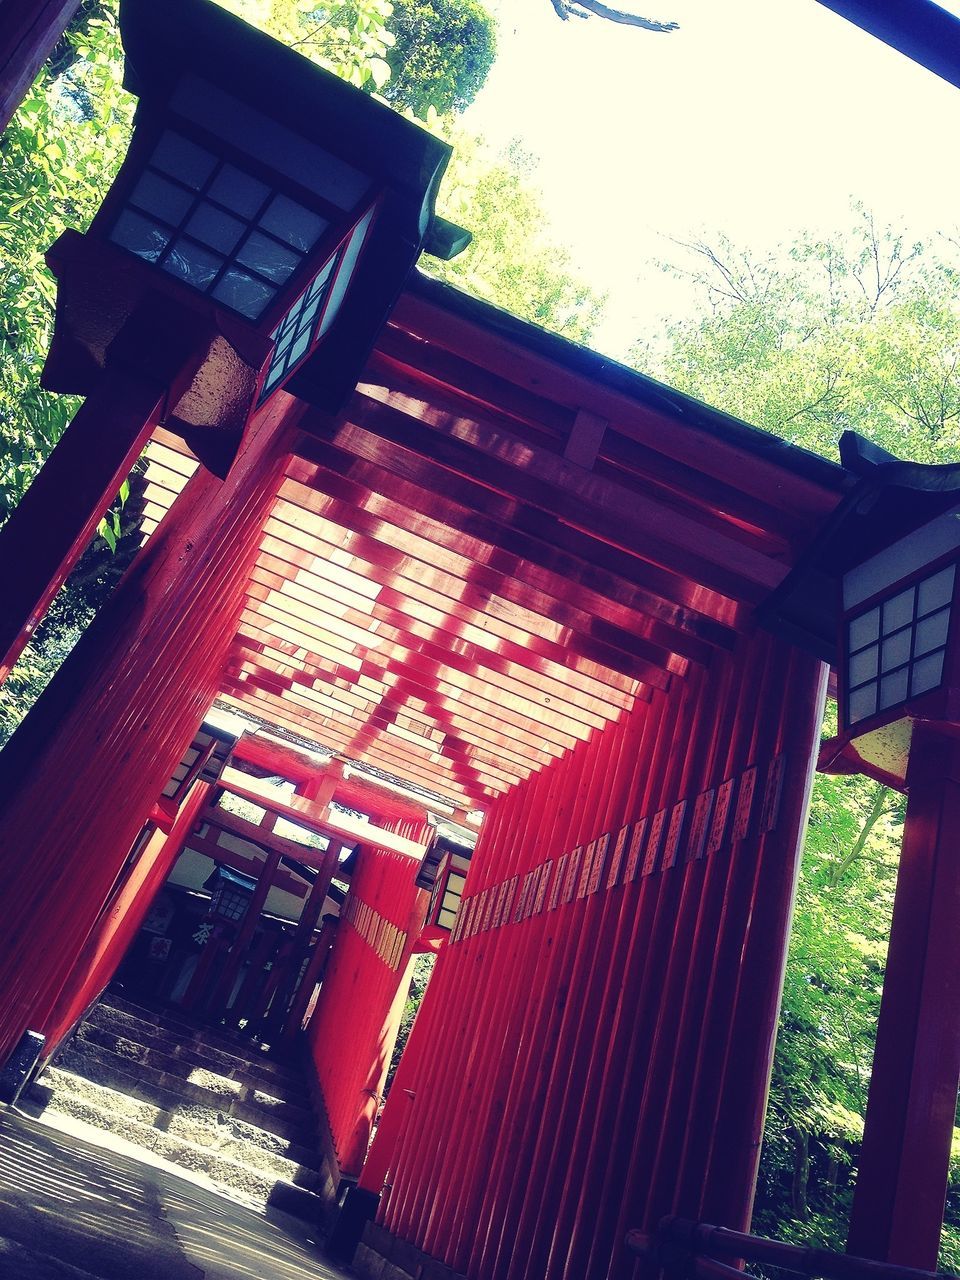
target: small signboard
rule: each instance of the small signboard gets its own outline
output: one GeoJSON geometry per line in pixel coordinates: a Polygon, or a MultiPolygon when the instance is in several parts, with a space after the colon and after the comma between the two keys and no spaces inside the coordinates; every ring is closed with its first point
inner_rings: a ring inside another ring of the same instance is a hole
{"type": "Polygon", "coordinates": [[[781,752],[770,761],[767,771],[760,821],[760,830],[762,834],[767,834],[775,828],[778,820],[785,773],[785,754],[781,752]]]}
{"type": "Polygon", "coordinates": [[[537,884],[533,910],[533,914],[538,915],[543,911],[546,902],[547,892],[550,884],[551,874],[554,865],[552,860],[547,860],[542,866],[540,875],[537,884]]]}
{"type": "Polygon", "coordinates": [[[733,824],[733,840],[737,842],[742,841],[748,834],[753,811],[758,770],[756,766],[751,766],[742,773],[733,824]]]}
{"type": "Polygon", "coordinates": [[[583,853],[583,847],[579,846],[570,853],[567,865],[565,881],[562,896],[562,903],[567,904],[572,901],[575,893],[581,860],[583,853]]]}
{"type": "Polygon", "coordinates": [[[680,800],[672,809],[664,847],[662,865],[665,870],[674,867],[679,860],[681,841],[687,809],[687,800],[680,800]]]}
{"type": "Polygon", "coordinates": [[[650,830],[641,874],[645,877],[651,874],[658,869],[660,852],[666,827],[669,810],[665,808],[655,814],[650,825],[650,830]]]}
{"type": "Polygon", "coordinates": [[[507,883],[507,890],[506,899],[503,912],[503,923],[510,923],[515,919],[513,914],[519,883],[519,876],[513,876],[507,883]]]}
{"type": "Polygon", "coordinates": [[[484,891],[484,922],[480,926],[480,932],[485,933],[493,924],[493,914],[496,907],[497,909],[497,884],[489,884],[484,891]]]}
{"type": "Polygon", "coordinates": [[[634,823],[630,838],[624,874],[624,883],[631,883],[636,879],[641,863],[641,854],[644,844],[648,822],[647,818],[643,817],[634,823]]]}
{"type": "Polygon", "coordinates": [[[555,910],[559,904],[562,891],[565,884],[567,864],[570,858],[570,854],[563,854],[558,858],[554,879],[549,898],[549,910],[555,910]]]}
{"type": "Polygon", "coordinates": [[[686,856],[688,861],[700,860],[704,856],[716,792],[713,787],[699,794],[695,802],[690,827],[686,856]]]}
{"type": "Polygon", "coordinates": [[[534,903],[536,900],[536,887],[540,882],[541,871],[540,867],[534,867],[530,873],[530,891],[527,895],[524,904],[524,919],[529,920],[531,915],[534,914],[534,903]]]}
{"type": "Polygon", "coordinates": [[[732,808],[732,801],[736,783],[736,779],[732,777],[724,781],[718,788],[706,849],[707,857],[715,854],[726,840],[732,808]]]}
{"type": "Polygon", "coordinates": [[[497,904],[495,910],[494,927],[499,928],[504,924],[507,918],[506,913],[506,907],[509,891],[509,881],[505,880],[500,884],[497,896],[497,904]]]}
{"type": "Polygon", "coordinates": [[[593,895],[598,891],[601,885],[606,857],[611,838],[609,834],[604,834],[595,841],[593,858],[587,885],[587,895],[593,895]]]}
{"type": "Polygon", "coordinates": [[[594,840],[584,847],[575,895],[578,900],[585,898],[591,872],[597,842],[594,840]]]}
{"type": "Polygon", "coordinates": [[[618,884],[621,869],[623,865],[628,844],[631,824],[627,823],[620,830],[614,843],[607,874],[606,886],[609,890],[618,884]]]}

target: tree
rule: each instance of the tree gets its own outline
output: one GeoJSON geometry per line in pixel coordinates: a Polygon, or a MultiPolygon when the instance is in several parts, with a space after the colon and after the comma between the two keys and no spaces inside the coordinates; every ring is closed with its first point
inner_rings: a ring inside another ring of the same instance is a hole
{"type": "Polygon", "coordinates": [[[803,235],[789,248],[759,257],[722,238],[677,245],[676,259],[669,269],[692,278],[704,303],[704,318],[683,320],[669,328],[664,349],[639,344],[631,359],[665,381],[795,443],[836,458],[836,441],[843,428],[855,429],[889,449],[929,463],[960,458],[960,310],[956,302],[960,261],[955,244],[944,237],[934,248],[910,240],[902,231],[878,227],[869,212],[857,207],[854,225],[845,235],[826,240],[803,235]]]}
{"type": "Polygon", "coordinates": [[[542,195],[533,184],[537,162],[516,143],[503,154],[492,156],[481,140],[467,134],[461,127],[448,124],[443,131],[455,150],[437,202],[440,213],[474,232],[470,247],[448,264],[424,257],[420,265],[426,272],[440,277],[523,318],[581,343],[588,340],[600,317],[605,301],[573,268],[568,251],[550,239],[542,195]]]}
{"type": "Polygon", "coordinates": [[[411,109],[420,118],[426,120],[431,108],[439,115],[462,111],[472,102],[483,85],[496,55],[496,28],[494,20],[477,0],[393,0],[393,12],[387,24],[395,42],[385,55],[392,74],[381,91],[388,102],[411,109]]]}
{"type": "Polygon", "coordinates": [[[575,17],[586,19],[595,16],[620,24],[635,26],[651,32],[666,33],[678,29],[678,23],[671,21],[658,21],[645,18],[627,11],[613,8],[605,4],[600,0],[550,0],[555,12],[563,20],[575,17]]]}

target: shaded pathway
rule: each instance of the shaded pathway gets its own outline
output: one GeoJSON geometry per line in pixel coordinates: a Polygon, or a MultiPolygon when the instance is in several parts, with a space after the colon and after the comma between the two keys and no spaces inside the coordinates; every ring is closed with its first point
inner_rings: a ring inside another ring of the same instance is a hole
{"type": "Polygon", "coordinates": [[[0,1280],[193,1280],[346,1280],[345,1274],[321,1259],[311,1228],[274,1210],[258,1212],[172,1173],[66,1133],[55,1131],[18,1113],[0,1109],[0,1280]]]}

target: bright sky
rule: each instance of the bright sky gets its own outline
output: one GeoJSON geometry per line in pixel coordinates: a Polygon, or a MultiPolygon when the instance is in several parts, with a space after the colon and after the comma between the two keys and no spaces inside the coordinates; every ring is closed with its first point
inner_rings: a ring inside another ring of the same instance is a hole
{"type": "Polygon", "coordinates": [[[611,292],[610,319],[595,344],[617,353],[638,333],[656,331],[660,316],[689,308],[689,298],[653,265],[672,251],[667,239],[720,230],[759,248],[790,240],[803,226],[827,232],[850,225],[850,200],[861,200],[883,221],[903,221],[920,237],[960,226],[960,169],[956,159],[960,128],[960,92],[812,0],[623,0],[644,16],[681,23],[674,34],[652,34],[598,20],[560,22],[548,0],[501,0],[500,53],[486,85],[465,121],[497,146],[517,136],[542,160],[538,175],[556,233],[594,284],[611,292]]]}

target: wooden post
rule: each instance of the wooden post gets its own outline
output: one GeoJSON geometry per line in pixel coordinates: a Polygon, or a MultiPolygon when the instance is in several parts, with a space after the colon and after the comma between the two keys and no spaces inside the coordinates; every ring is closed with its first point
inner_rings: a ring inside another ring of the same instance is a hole
{"type": "Polygon", "coordinates": [[[5,0],[0,25],[0,131],[5,129],[44,62],[50,55],[78,7],[79,0],[5,0]]]}
{"type": "Polygon", "coordinates": [[[93,537],[98,524],[147,443],[162,402],[162,388],[156,382],[121,369],[112,372],[86,400],[0,532],[0,597],[5,603],[0,615],[0,684],[4,680],[58,590],[93,537]]]}
{"type": "Polygon", "coordinates": [[[915,727],[907,778],[909,797],[859,1171],[852,1210],[848,1249],[851,1253],[911,1267],[936,1268],[960,1073],[960,860],[956,855],[960,828],[960,742],[920,722],[915,727]]]}

